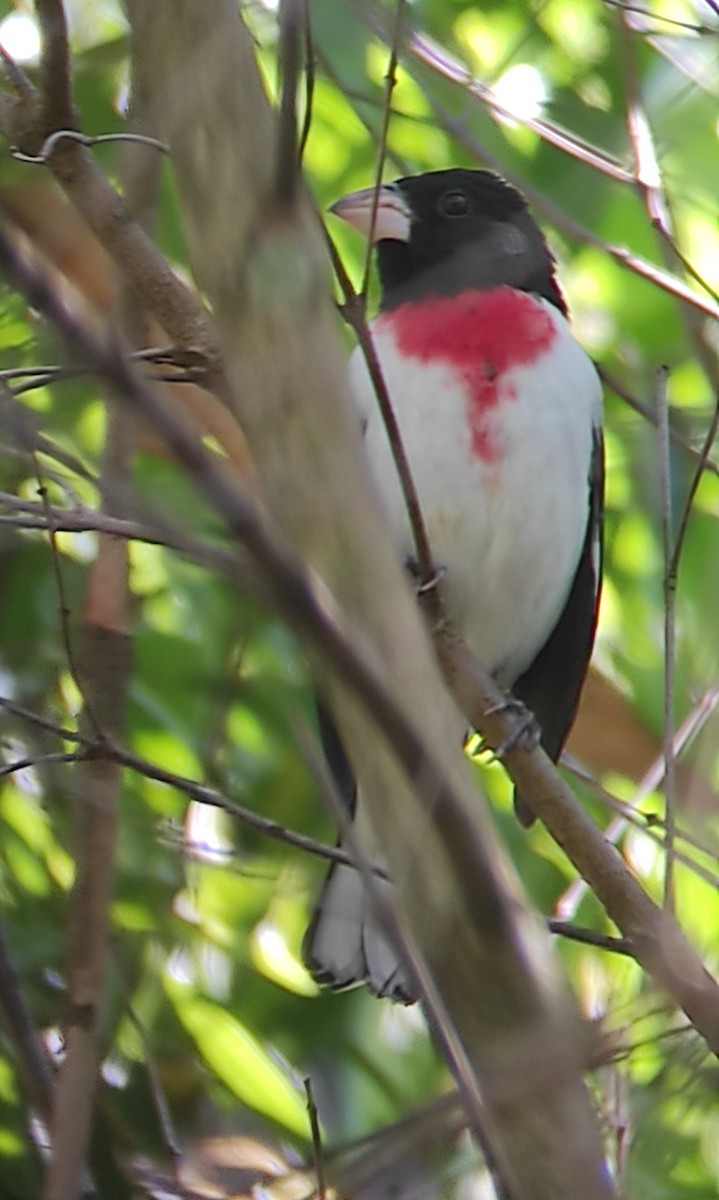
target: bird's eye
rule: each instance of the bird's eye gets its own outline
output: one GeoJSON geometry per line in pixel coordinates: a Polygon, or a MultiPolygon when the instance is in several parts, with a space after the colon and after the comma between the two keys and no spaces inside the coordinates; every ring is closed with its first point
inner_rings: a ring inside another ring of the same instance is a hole
{"type": "Polygon", "coordinates": [[[445,216],[452,217],[460,217],[466,215],[469,210],[469,202],[465,192],[454,190],[444,193],[441,197],[438,203],[438,208],[440,213],[445,216]]]}

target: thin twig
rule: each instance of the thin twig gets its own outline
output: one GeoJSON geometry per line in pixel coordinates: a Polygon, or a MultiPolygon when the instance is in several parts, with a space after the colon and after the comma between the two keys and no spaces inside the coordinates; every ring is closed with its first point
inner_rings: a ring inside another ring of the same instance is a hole
{"type": "MultiPolygon", "coordinates": [[[[719,30],[710,26],[682,21],[678,19],[653,12],[640,6],[627,3],[622,0],[602,0],[607,5],[624,11],[642,16],[652,21],[671,25],[701,35],[712,35],[717,36],[719,30]]],[[[644,33],[648,31],[644,27],[640,32],[644,33]]]]}
{"type": "Polygon", "coordinates": [[[440,124],[464,149],[481,163],[498,172],[525,194],[534,209],[559,230],[581,243],[596,246],[619,264],[709,317],[719,321],[719,307],[687,286],[682,280],[625,248],[608,242],[592,232],[548,198],[544,193],[522,180],[512,171],[453,114],[444,104],[425,89],[426,98],[431,103],[440,124]]]}
{"type": "Polygon", "coordinates": [[[719,293],[688,259],[678,247],[671,234],[664,226],[659,218],[653,221],[654,227],[659,235],[668,245],[672,257],[678,261],[684,269],[715,302],[719,305],[719,293]]]}
{"type": "Polygon", "coordinates": [[[49,1060],[39,1033],[33,1021],[23,995],[21,981],[14,964],[3,930],[0,925],[0,1009],[3,1019],[3,1026],[14,1055],[23,1087],[31,1103],[47,1126],[51,1117],[53,1097],[53,1079],[49,1060]]]}
{"type": "Polygon", "coordinates": [[[420,503],[399,427],[365,315],[363,298],[355,292],[340,256],[330,236],[326,234],[328,249],[343,297],[342,313],[353,329],[365,360],[385,428],[398,477],[411,530],[417,566],[417,574],[420,584],[426,587],[427,612],[434,624],[441,620],[441,605],[437,588],[432,585],[437,575],[420,503]]]}
{"type": "Polygon", "coordinates": [[[318,1200],[326,1200],[326,1190],[324,1156],[321,1134],[316,1103],[313,1092],[311,1079],[308,1075],[304,1080],[304,1086],[307,1099],[307,1107],[310,1126],[313,1155],[313,1162],[317,1183],[317,1191],[318,1200]]]}
{"type": "Polygon", "coordinates": [[[33,452],[39,493],[47,521],[47,528],[53,574],[57,596],[61,640],[70,675],[83,700],[87,719],[92,726],[95,736],[99,737],[101,733],[99,723],[91,705],[87,700],[78,668],[70,625],[70,619],[72,614],[65,587],[61,554],[57,542],[57,531],[54,527],[47,489],[44,484],[40,465],[33,452]]]}
{"type": "MultiPolygon", "coordinates": [[[[57,541],[47,489],[43,480],[42,469],[37,457],[34,445],[26,443],[25,436],[28,427],[21,422],[16,423],[11,416],[12,429],[20,442],[22,448],[29,456],[33,464],[38,487],[38,492],[46,520],[46,527],[50,548],[52,568],[58,602],[60,635],[70,674],[80,694],[84,694],[77,665],[69,621],[71,613],[65,587],[61,557],[57,541]]],[[[99,735],[100,729],[89,705],[87,710],[88,718],[93,724],[95,734],[99,735]]]]}
{"type": "Polygon", "coordinates": [[[308,4],[306,0],[303,6],[304,26],[304,50],[305,62],[304,66],[305,82],[305,102],[302,128],[299,140],[298,155],[299,164],[302,164],[305,150],[311,129],[316,75],[316,59],[313,42],[311,19],[308,4]]]}
{"type": "MultiPolygon", "coordinates": [[[[193,781],[162,768],[107,739],[98,742],[29,710],[0,695],[0,707],[21,720],[27,721],[64,740],[74,742],[82,747],[82,751],[74,754],[74,758],[85,757],[89,754],[110,758],[141,776],[172,788],[193,800],[222,810],[253,831],[333,863],[350,866],[355,860],[338,848],[329,846],[310,837],[292,830],[243,806],[223,795],[219,790],[193,781]]],[[[36,756],[19,765],[33,767],[40,761],[36,756]]],[[[379,868],[373,868],[379,878],[386,878],[386,873],[379,868]]],[[[58,756],[56,761],[72,761],[72,757],[58,756]]]]}
{"type": "Polygon", "coordinates": [[[371,266],[380,190],[386,155],[388,134],[392,110],[392,97],[396,86],[399,49],[402,32],[404,9],[404,0],[395,0],[395,11],[389,46],[390,50],[385,80],[381,127],[379,136],[368,234],[366,239],[365,256],[360,294],[364,302],[367,295],[371,266]]]}
{"type": "MultiPolygon", "coordinates": [[[[658,421],[657,413],[652,406],[643,402],[620,381],[613,373],[609,371],[601,364],[595,363],[596,368],[606,388],[612,391],[652,425],[656,428],[658,421]]],[[[669,436],[672,443],[695,462],[701,462],[702,472],[706,471],[719,476],[719,464],[713,459],[706,456],[672,425],[670,425],[669,436]]]]}
{"type": "Polygon", "coordinates": [[[35,5],[41,34],[40,91],[40,111],[41,125],[44,130],[55,129],[59,127],[75,128],[75,114],[72,101],[70,60],[66,19],[62,0],[36,0],[35,5]]]}
{"type": "Polygon", "coordinates": [[[0,371],[0,382],[10,382],[15,379],[37,377],[53,379],[64,379],[79,374],[79,368],[56,364],[49,365],[31,365],[23,367],[7,368],[0,371]]]}
{"type": "Polygon", "coordinates": [[[87,746],[86,739],[77,730],[64,727],[54,720],[35,713],[7,697],[0,696],[0,707],[15,717],[66,741],[87,746]]]}
{"type": "Polygon", "coordinates": [[[547,923],[548,929],[555,934],[580,943],[603,949],[626,956],[634,957],[634,949],[630,939],[601,934],[597,931],[587,928],[579,927],[569,922],[552,918],[548,918],[547,923]]]}
{"type": "MultiPolygon", "coordinates": [[[[27,75],[0,41],[0,57],[6,77],[16,97],[27,105],[34,103],[37,94],[34,86],[27,75]]],[[[3,106],[6,110],[6,115],[9,115],[11,102],[10,98],[2,94],[3,106]]]]}
{"type": "MultiPolygon", "coordinates": [[[[648,823],[649,817],[637,808],[647,795],[659,788],[664,776],[664,757],[663,752],[651,765],[639,783],[630,801],[625,803],[608,792],[584,772],[575,767],[569,769],[617,816],[604,831],[606,842],[616,845],[628,825],[632,825],[656,842],[663,844],[663,833],[660,842],[661,821],[648,823]]],[[[706,692],[681,724],[674,737],[673,751],[675,758],[686,748],[719,705],[719,688],[712,688],[706,692]]],[[[569,885],[557,903],[557,907],[566,917],[575,912],[588,887],[587,882],[581,878],[569,885]]],[[[681,857],[677,851],[677,858],[689,867],[714,888],[719,887],[719,878],[705,871],[688,857],[681,857]]],[[[677,829],[677,838],[682,838],[702,852],[712,854],[688,832],[677,829]]]]}
{"type": "Polygon", "coordinates": [[[303,36],[306,30],[305,0],[281,0],[279,12],[279,36],[278,59],[281,84],[279,119],[276,146],[276,173],[275,194],[280,204],[288,208],[294,203],[299,180],[300,155],[298,149],[297,116],[297,97],[301,67],[303,36]]]}
{"type": "MultiPolygon", "coordinates": [[[[166,1098],[160,1073],[156,1064],[152,1047],[143,1024],[130,1000],[129,988],[124,977],[122,982],[127,998],[126,1013],[137,1034],[143,1048],[143,1060],[147,1075],[151,1099],[159,1124],[164,1145],[174,1166],[175,1181],[179,1183],[179,1172],[184,1157],[180,1141],[175,1131],[171,1112],[166,1098]]],[[[125,971],[118,956],[114,955],[115,966],[118,973],[125,971]]]]}
{"type": "Polygon", "coordinates": [[[21,771],[62,763],[70,763],[80,761],[86,757],[85,752],[81,751],[48,753],[40,755],[30,755],[12,762],[0,767],[0,778],[4,778],[21,771]]]}
{"type": "MultiPolygon", "coordinates": [[[[180,280],[150,239],[132,218],[121,198],[78,138],[63,137],[45,157],[48,167],[125,277],[144,298],[148,308],[171,338],[179,345],[194,350],[208,364],[205,385],[226,403],[229,391],[216,338],[208,318],[191,289],[180,280]]],[[[39,94],[27,76],[10,60],[6,67],[11,84],[21,104],[0,107],[0,119],[5,137],[24,153],[34,154],[52,133],[38,125],[39,94]]],[[[63,133],[71,122],[59,121],[63,133]]],[[[55,0],[45,0],[49,8],[55,8],[55,0]]]]}
{"type": "MultiPolygon", "coordinates": [[[[517,121],[539,135],[544,141],[586,165],[619,182],[634,183],[634,177],[615,158],[599,150],[547,119],[523,116],[508,109],[495,95],[491,89],[473,77],[464,65],[447,50],[425,34],[411,34],[408,45],[411,54],[440,76],[462,86],[467,93],[478,99],[499,116],[517,121]]],[[[387,41],[387,35],[384,29],[384,22],[375,17],[369,21],[373,28],[387,41]]]]}
{"type": "Polygon", "coordinates": [[[665,808],[665,844],[664,907],[673,914],[675,905],[674,871],[676,848],[676,760],[674,750],[675,609],[677,578],[672,572],[673,546],[672,490],[667,389],[668,370],[661,366],[656,375],[656,407],[658,419],[658,454],[661,526],[664,570],[663,590],[664,594],[664,670],[663,693],[663,740],[665,808]]]}
{"type": "MultiPolygon", "coordinates": [[[[354,111],[354,115],[368,134],[373,144],[379,137],[379,127],[375,127],[366,115],[366,109],[377,109],[380,113],[380,122],[383,104],[370,89],[361,90],[345,82],[340,76],[333,61],[322,51],[321,47],[316,47],[316,54],[324,76],[337,87],[340,92],[349,100],[354,100],[360,102],[354,111]]],[[[386,158],[392,162],[400,175],[408,175],[411,170],[411,163],[393,147],[388,146],[386,158]]],[[[414,114],[405,114],[395,107],[392,112],[395,117],[402,116],[411,121],[425,122],[414,114]]]]}
{"type": "Polygon", "coordinates": [[[33,454],[43,454],[65,467],[71,472],[86,481],[94,485],[96,481],[94,474],[75,456],[38,431],[34,415],[18,402],[10,389],[0,382],[0,399],[2,406],[0,413],[3,427],[10,430],[18,446],[20,453],[34,463],[33,454]]]}
{"type": "MultiPolygon", "coordinates": [[[[51,507],[52,517],[52,528],[57,532],[79,533],[84,532],[101,533],[154,545],[159,545],[172,549],[185,549],[182,537],[176,542],[150,526],[136,522],[110,517],[94,510],[83,510],[69,511],[51,507]]],[[[28,510],[26,516],[22,512],[17,515],[0,515],[0,525],[11,528],[49,532],[48,518],[43,514],[44,508],[35,503],[18,501],[18,507],[23,506],[28,510]]],[[[0,493],[0,504],[13,504],[13,498],[0,493]]]]}
{"type": "MultiPolygon", "coordinates": [[[[678,264],[692,275],[706,291],[712,294],[699,273],[688,262],[677,247],[670,204],[664,189],[658,155],[655,147],[651,126],[642,97],[637,59],[628,16],[624,11],[619,14],[620,49],[626,95],[625,118],[629,143],[631,147],[636,186],[643,201],[650,225],[658,233],[660,249],[666,267],[672,271],[678,264]]],[[[705,338],[704,324],[697,312],[689,306],[681,306],[679,312],[690,344],[713,390],[719,389],[719,369],[714,351],[708,347],[705,338]]]]}
{"type": "Polygon", "coordinates": [[[46,138],[37,154],[26,153],[14,147],[10,148],[10,155],[18,161],[30,164],[47,165],[55,148],[64,140],[72,141],[86,147],[91,147],[105,143],[140,143],[151,147],[162,153],[168,153],[168,147],[156,138],[127,132],[121,132],[99,135],[86,135],[79,131],[70,129],[57,130],[46,138]]]}
{"type": "MultiPolygon", "coordinates": [[[[612,822],[605,830],[606,840],[612,844],[617,844],[620,836],[629,826],[648,838],[661,848],[664,844],[664,822],[661,815],[634,807],[633,803],[624,801],[606,789],[591,775],[577,766],[563,760],[563,766],[608,810],[616,814],[619,819],[612,822]]],[[[708,869],[691,854],[677,849],[676,856],[678,861],[714,890],[719,889],[719,872],[708,869]]],[[[719,847],[707,844],[684,827],[677,825],[675,832],[676,842],[685,844],[704,858],[710,857],[716,864],[719,860],[719,847]]],[[[562,911],[566,913],[576,911],[576,900],[569,904],[568,897],[575,894],[571,886],[560,900],[562,911]]]]}
{"type": "Polygon", "coordinates": [[[679,563],[696,493],[702,478],[703,471],[719,432],[719,391],[716,396],[714,412],[699,454],[696,467],[680,517],[677,523],[677,527],[672,558],[669,568],[669,574],[675,577],[678,575],[679,563]]]}
{"type": "Polygon", "coordinates": [[[500,1200],[514,1200],[514,1194],[507,1181],[512,1179],[511,1167],[505,1162],[498,1163],[486,1133],[489,1117],[476,1086],[471,1061],[446,1010],[441,994],[425,964],[411,931],[401,922],[399,914],[386,890],[381,889],[370,859],[356,835],[352,818],[339,798],[327,765],[299,729],[298,736],[318,790],[339,830],[342,841],[347,847],[354,867],[361,875],[373,908],[373,918],[381,922],[385,936],[393,947],[408,976],[416,998],[420,999],[435,1036],[441,1047],[456,1079],[475,1135],[480,1143],[500,1200]]]}

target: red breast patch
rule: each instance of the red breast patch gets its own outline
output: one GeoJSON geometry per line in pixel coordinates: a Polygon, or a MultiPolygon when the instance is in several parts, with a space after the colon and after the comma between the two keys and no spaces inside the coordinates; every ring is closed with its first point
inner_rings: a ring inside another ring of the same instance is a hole
{"type": "Polygon", "coordinates": [[[431,297],[415,303],[408,303],[378,317],[376,324],[391,331],[398,349],[403,355],[427,362],[444,362],[453,368],[465,386],[469,401],[469,419],[473,452],[487,462],[495,462],[502,453],[492,437],[487,417],[500,400],[515,398],[513,389],[502,381],[502,375],[514,366],[527,365],[549,349],[556,336],[556,330],[547,309],[529,294],[506,286],[486,291],[468,290],[455,297],[431,297]]]}

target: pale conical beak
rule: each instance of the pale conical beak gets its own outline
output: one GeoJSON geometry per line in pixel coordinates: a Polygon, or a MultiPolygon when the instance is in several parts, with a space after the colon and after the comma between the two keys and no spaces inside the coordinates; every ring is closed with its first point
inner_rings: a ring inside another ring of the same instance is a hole
{"type": "Polygon", "coordinates": [[[398,190],[391,185],[382,185],[378,191],[374,228],[370,230],[374,197],[376,189],[372,187],[356,191],[343,197],[330,206],[329,211],[343,220],[353,228],[368,238],[372,232],[372,241],[377,242],[384,239],[408,242],[410,238],[410,229],[411,217],[409,207],[398,190]]]}

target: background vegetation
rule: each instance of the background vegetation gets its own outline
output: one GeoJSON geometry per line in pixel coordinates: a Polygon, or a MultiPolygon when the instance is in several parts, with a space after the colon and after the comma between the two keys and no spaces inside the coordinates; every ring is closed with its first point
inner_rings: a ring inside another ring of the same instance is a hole
{"type": "MultiPolygon", "coordinates": [[[[605,372],[607,448],[606,572],[593,687],[573,749],[588,770],[571,774],[578,793],[656,900],[674,894],[678,918],[711,971],[719,953],[717,762],[719,490],[713,447],[717,394],[719,12],[712,0],[651,0],[637,5],[595,0],[514,0],[478,5],[457,0],[417,0],[403,9],[399,43],[395,4],[312,0],[304,168],[318,208],[374,179],[381,146],[386,178],[460,163],[495,167],[523,188],[551,238],[578,336],[605,372]],[[665,754],[671,762],[668,792],[675,839],[666,833],[665,754]]],[[[131,640],[132,664],[122,740],[132,756],[122,771],[92,1170],[102,1196],[150,1189],[174,1168],[187,1186],[231,1195],[248,1190],[252,1161],[264,1156],[264,1179],[295,1171],[284,1184],[308,1192],[301,1168],[314,1162],[303,1080],[309,1077],[321,1117],[324,1154],[355,1144],[339,1158],[347,1194],[494,1196],[493,1185],[463,1129],[448,1074],[416,1009],[398,1009],[363,994],[320,995],[300,963],[300,944],[324,863],[201,799],[225,798],[279,826],[331,844],[332,827],[318,796],[307,746],[313,719],[304,655],[287,629],[205,563],[142,536],[142,512],[160,513],[185,539],[215,539],[217,523],[176,461],[140,426],[132,454],[131,605],[118,619],[131,640]]],[[[21,1000],[52,1061],[62,1059],[69,892],[73,882],[72,807],[77,781],[73,736],[81,704],[76,626],[93,606],[87,582],[97,575],[98,491],[109,419],[98,385],[72,369],[54,329],[8,288],[0,316],[1,385],[0,676],[3,773],[0,800],[0,1191],[17,1199],[39,1195],[42,1158],[28,1031],[19,1036],[15,1009],[21,1000]]],[[[719,1196],[717,1066],[700,1037],[629,955],[559,937],[558,950],[582,1008],[603,1032],[592,1085],[621,1194],[679,1200],[719,1196]]],[[[7,144],[0,155],[0,204],[84,296],[89,321],[104,321],[118,287],[112,267],[37,163],[20,162],[7,144]]],[[[129,30],[120,4],[67,0],[74,95],[83,134],[108,135],[127,129],[129,30]]],[[[512,822],[505,772],[476,758],[496,822],[538,911],[609,936],[603,909],[544,829],[521,833],[512,822]]],[[[162,164],[151,205],[155,242],[178,272],[189,270],[171,171],[162,164]]],[[[277,91],[277,13],[260,0],[243,6],[270,94],[277,91]]],[[[123,145],[111,141],[92,148],[97,164],[117,187],[133,188],[123,145]]],[[[35,79],[34,57],[14,43],[10,16],[36,21],[31,7],[1,3],[0,39],[35,79]]],[[[332,227],[342,258],[359,286],[364,249],[350,232],[332,227]]],[[[145,344],[167,348],[168,338],[157,329],[145,344]]],[[[14,82],[6,69],[5,112],[14,82]]]]}

